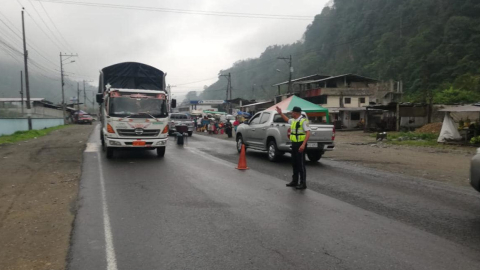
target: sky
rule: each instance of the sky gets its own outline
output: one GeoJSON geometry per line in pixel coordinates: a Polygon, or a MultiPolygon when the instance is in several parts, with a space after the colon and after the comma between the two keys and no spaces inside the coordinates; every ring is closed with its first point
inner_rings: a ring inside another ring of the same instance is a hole
{"type": "Polygon", "coordinates": [[[6,52],[5,43],[23,52],[22,43],[5,24],[21,36],[21,6],[25,7],[26,34],[30,57],[39,67],[33,66],[31,73],[48,77],[59,78],[59,52],[78,54],[74,62],[64,67],[73,80],[88,80],[93,85],[97,83],[99,70],[112,64],[128,61],[140,62],[154,66],[167,73],[167,84],[178,85],[171,90],[179,98],[191,90],[201,90],[204,86],[215,82],[219,71],[229,67],[238,60],[258,57],[268,46],[278,44],[288,44],[300,40],[307,26],[312,22],[315,15],[320,13],[329,0],[146,0],[39,0],[0,0],[0,64],[10,61],[16,61],[20,66],[21,56],[14,56],[15,60],[6,52]],[[236,17],[224,13],[236,13],[307,16],[300,20],[275,19],[236,17]],[[126,9],[66,4],[65,2],[93,3],[148,7],[145,10],[126,9]],[[208,12],[227,16],[218,16],[195,14],[184,14],[185,10],[208,12]],[[169,12],[154,12],[151,7],[164,10],[168,8],[169,12]]]}

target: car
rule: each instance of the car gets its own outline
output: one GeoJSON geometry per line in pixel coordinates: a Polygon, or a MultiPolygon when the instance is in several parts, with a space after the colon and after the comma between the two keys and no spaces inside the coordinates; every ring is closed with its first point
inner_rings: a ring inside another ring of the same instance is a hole
{"type": "Polygon", "coordinates": [[[477,148],[477,153],[473,158],[471,162],[470,177],[470,182],[473,188],[480,192],[480,147],[478,150],[477,148]]]}
{"type": "Polygon", "coordinates": [[[169,130],[169,135],[173,135],[174,134],[176,130],[175,126],[180,125],[186,125],[188,128],[188,136],[192,136],[194,129],[194,123],[193,119],[191,119],[190,115],[186,113],[171,113],[170,115],[169,130]]]}
{"type": "MultiPolygon", "coordinates": [[[[249,120],[238,126],[236,133],[237,151],[240,153],[243,143],[246,148],[263,151],[267,151],[269,160],[273,162],[278,160],[285,152],[291,152],[290,127],[276,111],[272,110],[266,110],[256,114],[249,120]]],[[[310,121],[311,133],[311,137],[307,144],[306,154],[310,161],[315,162],[319,161],[325,152],[334,150],[335,128],[333,125],[318,123],[314,121],[310,121]]],[[[301,114],[308,119],[308,116],[304,113],[301,114]]],[[[283,112],[288,115],[288,112],[283,112]]]]}
{"type": "Polygon", "coordinates": [[[93,117],[87,114],[79,114],[77,117],[76,123],[79,124],[88,124],[92,125],[93,119],[93,117]]]}

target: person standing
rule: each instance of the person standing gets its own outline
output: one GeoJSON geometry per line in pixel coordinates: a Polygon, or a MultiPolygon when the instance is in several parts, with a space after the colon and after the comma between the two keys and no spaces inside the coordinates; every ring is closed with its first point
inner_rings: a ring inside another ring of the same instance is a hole
{"type": "Polygon", "coordinates": [[[290,187],[294,187],[298,189],[302,190],[307,188],[306,183],[305,153],[307,143],[310,137],[310,129],[308,121],[301,113],[302,111],[300,107],[294,107],[292,111],[292,115],[293,119],[289,119],[285,114],[284,115],[282,111],[277,105],[276,109],[283,119],[291,125],[290,139],[292,143],[292,164],[293,170],[292,181],[285,186],[290,187]]]}
{"type": "Polygon", "coordinates": [[[232,138],[232,124],[229,119],[228,121],[227,119],[227,122],[225,126],[225,130],[227,135],[228,135],[228,138],[232,138]]]}
{"type": "Polygon", "coordinates": [[[233,124],[233,126],[236,133],[237,128],[240,124],[239,119],[238,121],[238,117],[237,116],[233,124]]]}

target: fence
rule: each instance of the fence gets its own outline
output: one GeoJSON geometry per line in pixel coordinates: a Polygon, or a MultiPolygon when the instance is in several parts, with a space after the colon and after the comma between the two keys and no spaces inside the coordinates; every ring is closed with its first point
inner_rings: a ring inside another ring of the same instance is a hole
{"type": "MultiPolygon", "coordinates": [[[[9,135],[14,133],[18,131],[28,131],[28,118],[0,118],[0,135],[9,135]]],[[[63,118],[32,118],[32,129],[42,129],[62,125],[64,125],[63,118]]]]}

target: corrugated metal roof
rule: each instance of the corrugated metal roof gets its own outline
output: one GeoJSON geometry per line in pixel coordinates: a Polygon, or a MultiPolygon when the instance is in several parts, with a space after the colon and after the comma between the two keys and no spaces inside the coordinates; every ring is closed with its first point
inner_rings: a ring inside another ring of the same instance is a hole
{"type": "Polygon", "coordinates": [[[469,106],[464,106],[452,107],[439,110],[441,112],[480,112],[480,106],[476,106],[468,105],[469,106]]]}
{"type": "MultiPolygon", "coordinates": [[[[328,78],[332,76],[328,75],[312,74],[314,75],[311,75],[299,78],[293,79],[292,82],[295,82],[304,80],[312,78],[313,79],[328,78]]],[[[276,86],[288,84],[290,82],[286,81],[284,82],[282,82],[271,86],[276,86]]]]}
{"type": "Polygon", "coordinates": [[[269,101],[259,102],[255,103],[242,106],[241,107],[241,108],[253,106],[265,104],[274,102],[273,101],[273,100],[269,101]]]}

